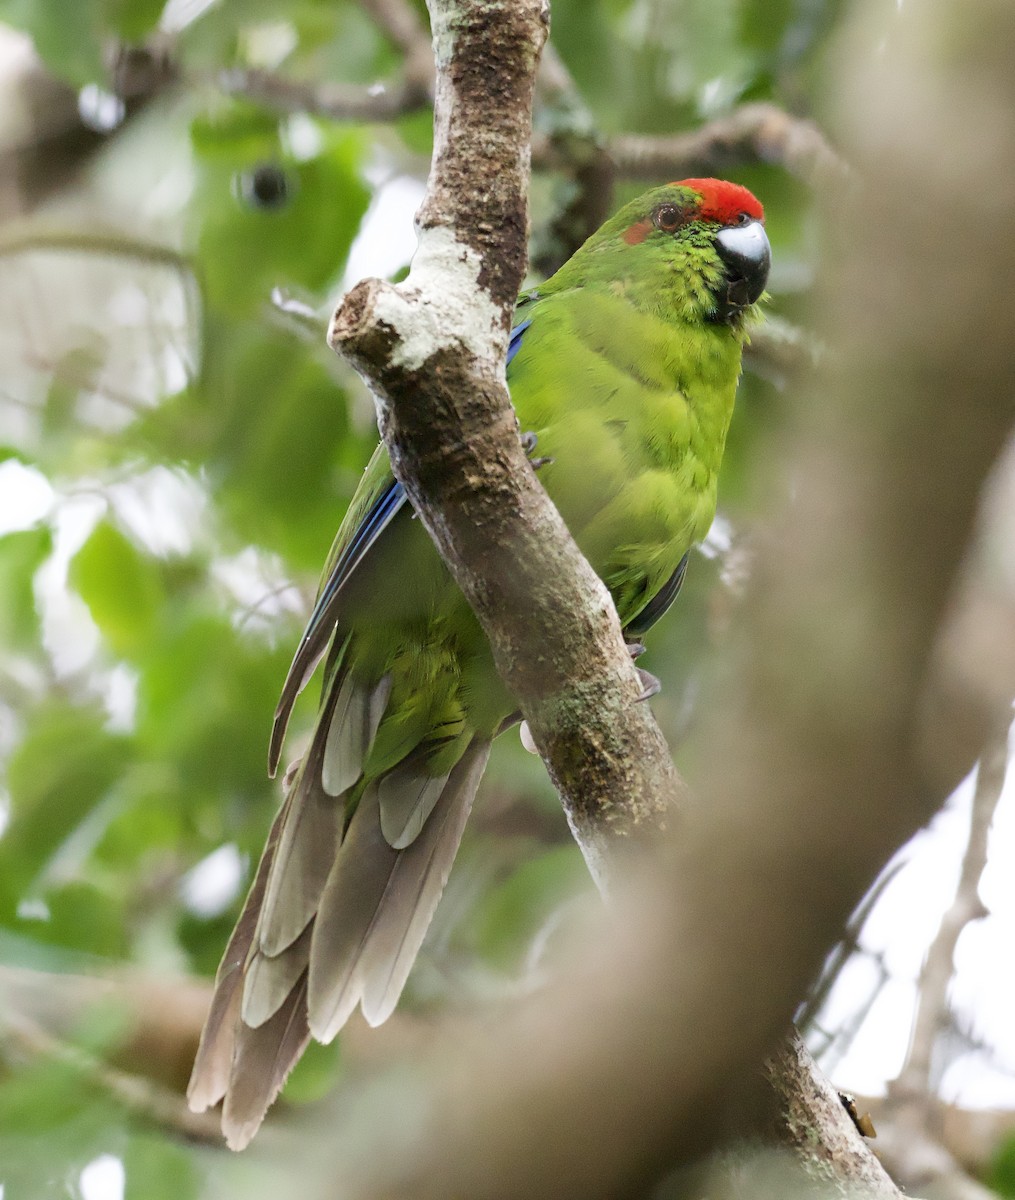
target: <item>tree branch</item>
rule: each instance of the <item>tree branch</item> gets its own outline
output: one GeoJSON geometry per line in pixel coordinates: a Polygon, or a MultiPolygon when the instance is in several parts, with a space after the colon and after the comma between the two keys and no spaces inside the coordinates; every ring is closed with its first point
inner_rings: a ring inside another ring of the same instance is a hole
{"type": "Polygon", "coordinates": [[[361,5],[390,39],[402,51],[404,58],[403,75],[406,89],[424,95],[431,103],[434,93],[435,71],[429,33],[409,0],[361,0],[361,5]]]}
{"type": "Polygon", "coordinates": [[[502,0],[434,1],[431,6],[438,69],[435,156],[427,193],[417,218],[419,245],[409,277],[401,286],[366,280],[347,295],[332,321],[330,343],[356,366],[375,392],[393,467],[489,636],[498,668],[520,702],[593,873],[602,882],[616,853],[617,835],[654,834],[672,817],[679,786],[665,743],[647,707],[635,702],[640,689],[609,594],[578,551],[523,453],[503,375],[506,340],[525,266],[531,96],[537,56],[546,32],[546,13],[540,0],[518,5],[502,0]]]}
{"type": "MultiPolygon", "coordinates": [[[[814,121],[793,116],[772,103],[746,104],[694,131],[668,136],[621,134],[608,140],[602,150],[619,176],[654,181],[703,174],[719,174],[753,162],[776,163],[811,186],[839,186],[849,181],[851,170],[814,121]]],[[[538,166],[568,165],[567,157],[552,137],[541,136],[533,142],[533,163],[538,166]]]]}
{"type": "Polygon", "coordinates": [[[326,119],[344,121],[387,121],[425,107],[431,102],[428,87],[417,79],[410,79],[407,73],[402,81],[390,85],[380,83],[369,86],[331,82],[306,82],[289,79],[269,70],[248,68],[223,71],[216,77],[220,88],[229,95],[239,95],[278,112],[293,113],[309,113],[326,119]]]}
{"type": "Polygon", "coordinates": [[[760,328],[753,332],[744,353],[744,365],[782,388],[794,384],[800,384],[808,371],[812,371],[820,365],[827,348],[810,333],[777,316],[768,315],[760,328]]]}
{"type": "Polygon", "coordinates": [[[403,56],[401,75],[397,81],[364,86],[334,82],[305,82],[288,79],[271,71],[259,69],[239,69],[220,73],[219,83],[223,90],[232,95],[241,95],[276,111],[308,113],[331,120],[387,121],[428,106],[434,100],[434,66],[429,35],[412,5],[404,0],[360,0],[361,6],[403,56]]]}
{"type": "Polygon", "coordinates": [[[1006,725],[985,747],[980,763],[972,807],[969,834],[955,896],[928,951],[918,984],[919,1002],[907,1058],[891,1089],[899,1102],[919,1107],[922,1122],[929,1123],[935,1100],[932,1079],[932,1055],[940,1036],[946,1030],[952,1019],[947,990],[955,972],[954,954],[959,938],[967,925],[988,915],[979,893],[979,883],[987,862],[988,835],[1005,780],[1008,758],[1008,730],[1006,725]]]}
{"type": "Polygon", "coordinates": [[[192,278],[194,274],[193,263],[185,254],[160,242],[118,232],[89,229],[46,227],[37,222],[10,225],[0,233],[0,259],[36,252],[75,253],[132,260],[144,265],[166,267],[192,278]]]}
{"type": "Polygon", "coordinates": [[[220,1136],[219,1122],[212,1114],[192,1114],[186,1106],[185,1089],[210,995],[210,987],[201,981],[155,979],[128,970],[106,977],[48,973],[0,965],[0,1047],[5,1058],[49,1058],[72,1065],[94,1081],[131,1112],[182,1135],[217,1142],[220,1136]],[[112,1043],[102,1048],[102,1058],[75,1045],[74,1039],[89,1011],[115,1012],[123,1023],[112,1043]]]}

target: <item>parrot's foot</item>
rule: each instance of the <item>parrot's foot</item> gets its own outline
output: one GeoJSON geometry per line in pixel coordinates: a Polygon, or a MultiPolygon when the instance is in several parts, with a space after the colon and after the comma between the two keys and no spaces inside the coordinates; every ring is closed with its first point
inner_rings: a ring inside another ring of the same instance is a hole
{"type": "MultiPolygon", "coordinates": [[[[638,677],[642,684],[642,689],[635,702],[642,702],[659,693],[662,687],[660,680],[645,669],[635,667],[638,677]]],[[[641,642],[631,642],[626,645],[632,660],[636,660],[645,652],[646,648],[641,642]]]]}
{"type": "Polygon", "coordinates": [[[635,667],[639,679],[642,684],[642,690],[636,698],[636,702],[642,702],[654,696],[660,692],[662,688],[661,681],[656,677],[642,668],[635,667]]]}
{"type": "Polygon", "coordinates": [[[545,457],[533,458],[532,455],[538,443],[538,436],[533,432],[529,431],[521,434],[521,441],[522,447],[534,470],[539,470],[542,466],[552,464],[555,460],[551,457],[545,457]]]}

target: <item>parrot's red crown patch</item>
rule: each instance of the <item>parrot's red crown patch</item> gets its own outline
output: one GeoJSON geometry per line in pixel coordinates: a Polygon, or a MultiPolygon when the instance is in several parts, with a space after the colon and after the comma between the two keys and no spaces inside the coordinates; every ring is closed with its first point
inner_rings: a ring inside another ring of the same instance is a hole
{"type": "Polygon", "coordinates": [[[691,188],[702,197],[700,216],[724,224],[734,224],[743,212],[758,220],[764,220],[763,207],[750,191],[741,185],[722,180],[708,178],[696,179],[692,178],[674,182],[673,186],[691,188]]]}

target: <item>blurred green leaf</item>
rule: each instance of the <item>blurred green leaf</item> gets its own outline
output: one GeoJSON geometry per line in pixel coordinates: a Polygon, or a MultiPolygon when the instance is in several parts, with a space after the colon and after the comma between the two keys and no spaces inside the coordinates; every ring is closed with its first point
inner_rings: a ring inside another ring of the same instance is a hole
{"type": "MultiPolygon", "coordinates": [[[[36,1062],[0,1082],[0,1129],[4,1134],[60,1132],[61,1141],[68,1136],[80,1144],[89,1142],[101,1120],[80,1119],[100,1099],[95,1088],[80,1069],[69,1062],[36,1062]]],[[[0,1135],[0,1148],[4,1137],[0,1135]]]]}
{"type": "Polygon", "coordinates": [[[34,591],[34,574],[52,551],[52,533],[46,525],[9,534],[0,538],[0,596],[4,597],[0,609],[0,643],[12,648],[22,649],[37,640],[39,632],[39,620],[34,591]]]}
{"type": "Polygon", "coordinates": [[[105,75],[102,51],[102,19],[101,0],[74,0],[73,4],[62,0],[0,0],[0,21],[26,33],[31,37],[39,54],[55,74],[75,86],[101,81],[105,75]]]}
{"type": "Polygon", "coordinates": [[[142,553],[127,536],[109,520],[102,520],[70,564],[70,581],[87,605],[93,619],[116,654],[130,659],[144,651],[154,632],[164,593],[159,567],[154,559],[142,553]]]}
{"type": "Polygon", "coordinates": [[[237,161],[253,161],[277,153],[279,120],[278,116],[259,106],[241,100],[220,102],[207,111],[196,115],[190,126],[191,143],[199,158],[210,164],[220,159],[230,166],[237,161]]]}
{"type": "Polygon", "coordinates": [[[128,950],[125,922],[129,915],[120,896],[108,894],[92,884],[84,881],[75,881],[45,892],[44,898],[49,914],[48,920],[36,922],[33,930],[38,940],[72,948],[83,953],[113,959],[125,956],[128,950]]]}
{"type": "Polygon", "coordinates": [[[118,37],[127,42],[139,42],[156,28],[167,0],[103,0],[105,15],[110,28],[118,37]]]}
{"type": "Polygon", "coordinates": [[[407,148],[416,155],[429,157],[432,153],[433,143],[433,114],[429,109],[421,110],[400,116],[394,124],[407,148]]]}
{"type": "Polygon", "coordinates": [[[987,1170],[984,1182],[989,1188],[1000,1196],[1015,1200],[1015,1137],[1009,1137],[999,1145],[987,1170]]]}
{"type": "Polygon", "coordinates": [[[192,1156],[185,1147],[155,1135],[138,1133],[131,1137],[122,1158],[125,1171],[125,1183],[124,1200],[189,1200],[199,1194],[200,1176],[192,1156]]]}
{"type": "Polygon", "coordinates": [[[482,899],[469,923],[469,940],[477,952],[504,970],[516,970],[531,945],[533,939],[553,914],[566,900],[591,887],[586,866],[575,847],[569,845],[551,849],[525,862],[482,899]]]}
{"type": "Polygon", "coordinates": [[[740,0],[740,33],[743,41],[774,60],[786,36],[786,30],[799,6],[798,0],[740,0]]]}
{"type": "Polygon", "coordinates": [[[152,648],[139,683],[137,731],[138,747],[153,761],[172,765],[172,790],[182,811],[205,796],[217,796],[222,804],[234,793],[262,794],[269,788],[265,769],[267,736],[280,680],[284,678],[287,652],[266,655],[263,646],[238,634],[226,619],[199,612],[165,633],[159,644],[152,648]]]}
{"type": "Polygon", "coordinates": [[[768,69],[781,71],[799,64],[818,47],[840,17],[843,6],[842,0],[740,0],[739,33],[744,43],[758,52],[768,69]]]}
{"type": "Polygon", "coordinates": [[[302,1104],[314,1102],[324,1097],[334,1085],[340,1066],[340,1039],[336,1039],[328,1046],[312,1041],[285,1084],[285,1098],[287,1103],[302,1104]]]}
{"type": "Polygon", "coordinates": [[[256,312],[268,303],[273,288],[294,286],[319,291],[340,272],[369,200],[369,191],[359,176],[365,145],[361,131],[316,127],[321,149],[310,157],[298,158],[286,147],[280,126],[271,131],[262,114],[244,104],[220,116],[213,141],[206,125],[194,142],[199,169],[199,187],[193,211],[198,221],[198,267],[210,306],[234,316],[256,312]]]}
{"type": "Polygon", "coordinates": [[[206,403],[214,407],[216,465],[221,469],[221,500],[240,537],[280,551],[311,569],[319,569],[349,497],[338,492],[335,467],[341,445],[349,433],[345,395],[314,353],[291,338],[263,328],[232,328],[210,352],[204,382],[206,403]]]}
{"type": "Polygon", "coordinates": [[[94,708],[75,707],[55,699],[32,711],[27,733],[10,757],[6,778],[11,800],[11,820],[0,842],[0,919],[9,924],[24,892],[33,885],[54,855],[106,798],[128,757],[128,741],[106,730],[103,714],[94,708]]]}

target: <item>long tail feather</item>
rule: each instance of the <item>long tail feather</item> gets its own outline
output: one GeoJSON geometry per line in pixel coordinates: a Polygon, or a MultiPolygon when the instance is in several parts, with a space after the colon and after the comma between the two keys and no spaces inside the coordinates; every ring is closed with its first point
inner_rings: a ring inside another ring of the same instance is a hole
{"type": "Polygon", "coordinates": [[[216,1103],[226,1094],[233,1055],[235,1034],[242,993],[243,971],[255,934],[269,874],[283,824],[289,811],[292,792],[290,792],[275,818],[241,914],[228,944],[216,976],[216,985],[211,1007],[202,1034],[187,1093],[189,1107],[196,1112],[202,1112],[216,1103]]]}
{"type": "Polygon", "coordinates": [[[409,846],[419,834],[442,794],[449,775],[435,776],[426,773],[425,760],[421,755],[411,757],[384,775],[378,783],[379,819],[386,841],[395,849],[403,849],[409,846]]]}
{"type": "Polygon", "coordinates": [[[369,1019],[378,1024],[394,1008],[445,885],[489,753],[490,742],[479,739],[472,743],[451,773],[431,815],[417,839],[404,850],[394,850],[382,833],[376,787],[367,788],[358,805],[321,900],[312,938],[309,989],[310,1024],[315,1039],[330,1042],[363,996],[371,996],[369,1019]]]}
{"type": "Polygon", "coordinates": [[[387,677],[371,689],[361,684],[338,666],[310,748],[293,788],[293,811],[281,830],[277,852],[269,874],[258,932],[259,948],[272,959],[280,955],[302,935],[315,914],[338,850],[345,816],[344,791],[356,783],[391,689],[387,677]],[[343,737],[342,764],[335,768],[342,776],[343,788],[334,791],[334,779],[329,787],[327,763],[337,735],[343,737]]]}
{"type": "Polygon", "coordinates": [[[307,1017],[307,980],[304,974],[277,1013],[267,1022],[254,1029],[241,1023],[238,1028],[231,1072],[223,1111],[222,1126],[228,1145],[235,1150],[243,1149],[256,1133],[266,1113],[310,1039],[307,1017]]]}
{"type": "Polygon", "coordinates": [[[474,741],[450,775],[439,802],[419,837],[408,850],[401,852],[394,881],[375,922],[363,954],[362,971],[364,982],[361,1004],[365,1019],[373,1026],[381,1024],[391,1015],[398,1001],[445,886],[490,752],[489,741],[474,741]]]}
{"type": "Polygon", "coordinates": [[[223,1128],[230,1146],[238,1150],[249,1142],[312,1035],[329,1042],[360,1001],[371,1024],[384,1020],[394,1009],[445,885],[490,750],[488,739],[474,740],[448,776],[432,778],[404,765],[365,786],[343,837],[348,791],[332,797],[322,787],[323,762],[335,722],[353,723],[354,733],[341,748],[340,773],[352,788],[360,787],[361,768],[351,760],[368,753],[391,690],[387,679],[371,688],[348,684],[337,670],[311,747],[294,776],[272,830],[238,924],[219,969],[211,1011],[204,1030],[188,1094],[190,1106],[200,1112],[224,1097],[223,1128]],[[383,785],[405,849],[393,847],[382,829],[381,790],[383,785]],[[343,687],[347,693],[339,714],[335,697],[343,687]]]}
{"type": "Polygon", "coordinates": [[[284,1003],[309,964],[310,948],[313,926],[312,921],[296,941],[276,956],[272,957],[255,948],[249,959],[245,975],[240,1011],[244,1024],[256,1028],[268,1021],[284,1003]]]}

